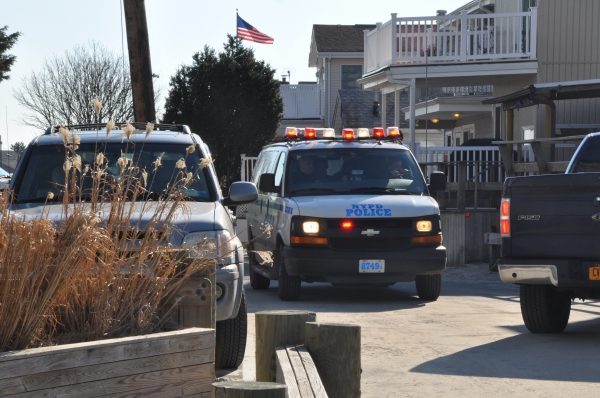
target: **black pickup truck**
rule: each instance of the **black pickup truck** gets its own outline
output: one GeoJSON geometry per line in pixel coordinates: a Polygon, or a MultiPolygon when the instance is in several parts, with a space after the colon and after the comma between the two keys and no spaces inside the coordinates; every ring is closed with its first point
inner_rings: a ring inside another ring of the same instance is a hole
{"type": "Polygon", "coordinates": [[[520,285],[520,302],[523,319],[528,330],[534,333],[560,333],[566,328],[570,313],[571,301],[575,299],[600,299],[600,132],[585,137],[570,162],[564,174],[517,177],[507,178],[504,185],[500,216],[500,225],[502,241],[501,257],[498,262],[499,275],[503,281],[520,285]]]}

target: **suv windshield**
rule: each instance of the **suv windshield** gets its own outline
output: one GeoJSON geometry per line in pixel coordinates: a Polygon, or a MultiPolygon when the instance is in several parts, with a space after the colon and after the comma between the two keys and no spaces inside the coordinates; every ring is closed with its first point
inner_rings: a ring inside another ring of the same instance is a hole
{"type": "Polygon", "coordinates": [[[296,151],[290,151],[286,175],[285,191],[287,196],[303,196],[345,194],[407,194],[420,195],[427,191],[421,172],[414,159],[407,150],[342,148],[338,149],[296,151]]]}
{"type": "MultiPolygon", "coordinates": [[[[130,164],[137,167],[141,173],[142,169],[148,173],[145,187],[149,193],[161,194],[177,180],[182,178],[181,169],[176,169],[176,162],[185,158],[186,172],[192,172],[192,178],[185,192],[187,198],[198,201],[210,201],[210,193],[207,182],[207,170],[201,170],[199,166],[200,160],[198,150],[190,154],[186,152],[188,146],[180,144],[148,143],[125,143],[81,143],[76,153],[81,156],[83,170],[88,167],[93,169],[96,156],[102,152],[106,160],[107,178],[118,178],[120,174],[120,168],[116,161],[121,157],[125,157],[131,160],[130,164]],[[161,165],[155,170],[155,162],[159,156],[161,165]]],[[[18,203],[47,201],[49,191],[53,193],[54,201],[59,199],[65,180],[65,173],[63,166],[65,159],[65,149],[63,143],[54,145],[40,145],[33,147],[24,167],[25,171],[22,179],[15,188],[15,193],[18,203]]],[[[92,178],[89,172],[84,175],[82,192],[89,195],[92,185],[92,178]]],[[[78,180],[82,176],[78,172],[78,180]]]]}

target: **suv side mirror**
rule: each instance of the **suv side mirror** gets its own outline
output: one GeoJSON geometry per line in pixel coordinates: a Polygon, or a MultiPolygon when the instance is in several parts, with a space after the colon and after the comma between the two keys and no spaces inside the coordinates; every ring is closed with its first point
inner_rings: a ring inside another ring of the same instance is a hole
{"type": "Polygon", "coordinates": [[[253,183],[247,182],[234,182],[231,186],[229,192],[229,196],[223,199],[223,203],[225,206],[238,205],[250,203],[256,201],[258,198],[258,192],[256,187],[253,183]]]}
{"type": "Polygon", "coordinates": [[[281,192],[281,186],[275,186],[275,175],[271,173],[265,173],[260,176],[259,181],[258,187],[261,192],[268,192],[280,194],[281,192]]]}
{"type": "Polygon", "coordinates": [[[446,177],[444,173],[439,171],[435,171],[430,174],[430,178],[429,179],[430,183],[428,187],[430,191],[441,191],[446,189],[446,177]]]}

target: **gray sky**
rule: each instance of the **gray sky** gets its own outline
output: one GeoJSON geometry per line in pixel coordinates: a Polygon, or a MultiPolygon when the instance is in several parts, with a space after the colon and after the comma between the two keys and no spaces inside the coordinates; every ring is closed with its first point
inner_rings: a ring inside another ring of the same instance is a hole
{"type": "MultiPolygon", "coordinates": [[[[290,71],[292,83],[315,80],[315,68],[308,68],[308,56],[313,24],[368,24],[388,21],[394,11],[400,17],[435,15],[438,9],[453,11],[469,1],[465,0],[381,0],[368,2],[355,0],[336,1],[328,0],[255,0],[251,1],[161,0],[145,0],[153,71],[160,76],[159,83],[167,95],[169,79],[181,65],[190,64],[192,55],[207,45],[221,51],[227,34],[235,35],[237,7],[242,18],[259,30],[275,39],[273,46],[243,42],[254,49],[257,58],[265,61],[277,70],[277,77],[290,71]]],[[[19,30],[22,34],[17,44],[8,52],[18,57],[10,75],[12,79],[0,83],[0,133],[4,149],[18,141],[26,143],[41,132],[18,123],[25,111],[12,97],[12,90],[21,85],[22,78],[41,70],[44,59],[62,55],[77,45],[84,45],[96,40],[109,50],[127,55],[127,44],[122,39],[125,30],[120,0],[0,0],[0,27],[8,25],[8,34],[19,30]]]]}

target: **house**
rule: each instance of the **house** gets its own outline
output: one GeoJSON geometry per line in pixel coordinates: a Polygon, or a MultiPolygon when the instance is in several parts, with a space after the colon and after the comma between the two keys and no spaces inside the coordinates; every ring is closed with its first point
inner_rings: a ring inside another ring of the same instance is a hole
{"type": "Polygon", "coordinates": [[[367,89],[380,90],[389,96],[397,97],[400,90],[410,89],[409,106],[402,109],[416,125],[424,120],[443,127],[446,145],[459,145],[469,138],[487,138],[518,140],[551,136],[551,107],[556,106],[554,135],[574,135],[600,128],[600,115],[596,111],[599,104],[598,99],[583,98],[561,101],[553,105],[541,102],[534,105],[515,102],[511,107],[500,101],[481,101],[486,98],[507,96],[532,85],[596,79],[600,72],[600,54],[598,50],[600,27],[596,20],[600,12],[600,4],[593,0],[478,0],[468,2],[462,7],[448,14],[441,12],[430,17],[406,18],[393,14],[388,22],[379,24],[365,35],[365,61],[363,77],[358,81],[367,89]],[[427,100],[420,100],[418,89],[426,89],[433,93],[427,100]]]}
{"type": "MultiPolygon", "coordinates": [[[[284,102],[284,117],[277,136],[282,136],[287,126],[302,127],[333,127],[339,134],[342,128],[376,127],[381,126],[383,117],[386,126],[398,126],[402,129],[409,129],[409,123],[403,116],[395,119],[395,101],[387,100],[383,106],[381,90],[364,90],[358,81],[364,74],[364,54],[365,32],[375,29],[376,25],[358,25],[313,25],[308,64],[310,68],[315,68],[316,82],[304,82],[294,85],[282,81],[281,88],[281,95],[284,102]]],[[[429,126],[429,131],[424,130],[424,125],[418,129],[417,138],[421,145],[438,145],[442,143],[441,130],[429,126]]],[[[398,110],[408,105],[408,92],[404,91],[398,98],[398,110]]]]}

